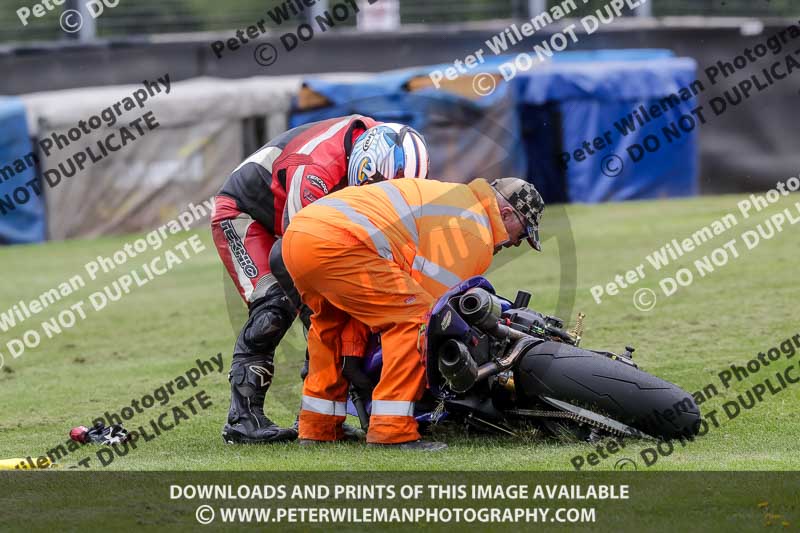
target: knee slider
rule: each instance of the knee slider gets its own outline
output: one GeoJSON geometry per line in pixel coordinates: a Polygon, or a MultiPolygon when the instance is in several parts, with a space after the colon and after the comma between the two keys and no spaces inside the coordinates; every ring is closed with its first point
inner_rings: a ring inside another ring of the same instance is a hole
{"type": "MultiPolygon", "coordinates": [[[[250,316],[242,332],[243,339],[247,345],[258,351],[273,351],[291,326],[295,315],[290,311],[291,305],[282,292],[279,296],[268,294],[266,298],[252,309],[250,316]]],[[[280,287],[276,287],[280,292],[280,287]]]]}
{"type": "Polygon", "coordinates": [[[289,322],[282,314],[271,311],[265,310],[252,318],[245,327],[243,333],[244,339],[248,346],[261,351],[265,350],[270,351],[274,350],[288,329],[289,322]]]}

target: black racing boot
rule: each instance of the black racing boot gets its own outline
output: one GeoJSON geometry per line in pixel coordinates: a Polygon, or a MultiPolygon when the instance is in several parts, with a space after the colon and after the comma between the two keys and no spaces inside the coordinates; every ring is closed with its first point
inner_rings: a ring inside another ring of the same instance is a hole
{"type": "Polygon", "coordinates": [[[227,443],[259,444],[292,441],[297,438],[297,433],[293,428],[282,429],[265,416],[263,409],[265,395],[270,386],[274,369],[272,364],[260,357],[234,358],[229,375],[231,386],[231,402],[227,422],[222,431],[223,440],[227,443]]]}
{"type": "Polygon", "coordinates": [[[355,427],[345,423],[342,427],[343,428],[344,436],[342,440],[348,442],[353,442],[364,441],[366,438],[366,432],[360,428],[355,427]]]}

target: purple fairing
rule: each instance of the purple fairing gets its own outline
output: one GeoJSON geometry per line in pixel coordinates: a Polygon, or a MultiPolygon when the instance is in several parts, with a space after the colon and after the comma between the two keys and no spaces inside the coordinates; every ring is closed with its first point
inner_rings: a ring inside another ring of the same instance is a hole
{"type": "Polygon", "coordinates": [[[368,375],[379,375],[382,364],[382,349],[380,341],[380,335],[376,334],[372,334],[368,342],[362,367],[362,370],[368,375]]]}

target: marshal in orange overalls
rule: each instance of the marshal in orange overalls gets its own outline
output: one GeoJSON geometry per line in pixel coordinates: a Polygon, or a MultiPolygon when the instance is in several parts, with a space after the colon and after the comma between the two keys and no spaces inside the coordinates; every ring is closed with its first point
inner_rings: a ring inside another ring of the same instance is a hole
{"type": "Polygon", "coordinates": [[[305,381],[299,423],[300,439],[328,441],[341,439],[348,385],[342,374],[343,356],[362,356],[369,330],[382,333],[383,365],[381,379],[374,392],[367,442],[390,444],[419,440],[413,403],[421,397],[425,386],[425,369],[421,351],[422,329],[433,303],[452,286],[489,268],[495,247],[508,239],[493,188],[483,178],[466,185],[414,179],[398,179],[367,186],[346,188],[313,203],[296,214],[283,238],[283,257],[303,300],[313,311],[308,338],[310,358],[309,374],[305,381]]]}

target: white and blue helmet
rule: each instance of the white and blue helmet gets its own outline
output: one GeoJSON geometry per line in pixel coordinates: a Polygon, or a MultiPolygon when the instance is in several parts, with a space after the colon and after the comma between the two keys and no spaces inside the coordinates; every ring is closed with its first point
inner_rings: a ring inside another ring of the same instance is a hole
{"type": "Polygon", "coordinates": [[[348,185],[359,185],[397,178],[428,178],[429,160],[426,142],[420,133],[408,126],[395,123],[384,123],[368,129],[356,140],[350,156],[348,170],[348,185]]]}

